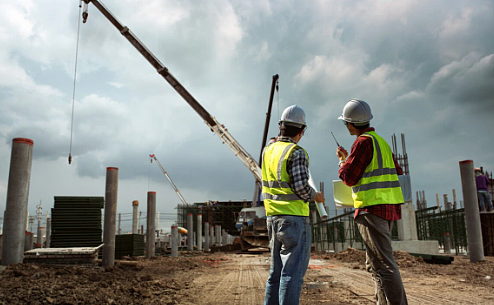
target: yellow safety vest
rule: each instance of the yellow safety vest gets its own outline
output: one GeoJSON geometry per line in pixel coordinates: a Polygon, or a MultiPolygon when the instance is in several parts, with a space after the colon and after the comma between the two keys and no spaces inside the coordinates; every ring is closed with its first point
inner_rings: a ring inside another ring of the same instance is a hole
{"type": "Polygon", "coordinates": [[[297,195],[293,191],[289,184],[290,178],[286,166],[296,148],[301,148],[304,152],[309,160],[307,152],[301,147],[296,144],[289,142],[283,142],[279,141],[267,146],[263,154],[262,171],[262,195],[267,216],[284,215],[309,216],[309,204],[305,202],[297,195]]]}
{"type": "Polygon", "coordinates": [[[373,157],[370,163],[367,167],[362,177],[358,183],[352,187],[352,193],[354,201],[354,207],[357,208],[382,204],[400,204],[404,203],[403,196],[390,147],[383,138],[378,135],[372,130],[361,135],[371,138],[373,143],[373,157]]]}

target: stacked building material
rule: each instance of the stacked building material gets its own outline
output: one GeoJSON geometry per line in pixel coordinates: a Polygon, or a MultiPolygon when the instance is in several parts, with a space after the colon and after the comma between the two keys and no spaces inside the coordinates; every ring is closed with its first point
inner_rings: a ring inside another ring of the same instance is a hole
{"type": "Polygon", "coordinates": [[[89,247],[97,247],[102,244],[102,215],[101,210],[104,206],[104,197],[62,197],[56,196],[54,206],[51,211],[52,216],[51,223],[51,248],[89,247]]]}
{"type": "Polygon", "coordinates": [[[137,234],[124,234],[122,235],[116,235],[115,246],[115,259],[120,259],[125,256],[134,257],[140,256],[144,256],[145,235],[137,234]]]}
{"type": "Polygon", "coordinates": [[[103,245],[102,244],[97,247],[62,248],[47,248],[43,249],[41,248],[25,251],[23,263],[45,264],[52,265],[75,265],[87,267],[97,267],[97,262],[96,260],[98,251],[103,245]]]}

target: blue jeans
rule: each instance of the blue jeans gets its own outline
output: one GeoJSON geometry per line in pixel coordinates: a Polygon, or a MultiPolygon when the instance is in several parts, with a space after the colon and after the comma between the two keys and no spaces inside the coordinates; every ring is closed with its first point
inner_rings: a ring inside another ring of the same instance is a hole
{"type": "Polygon", "coordinates": [[[282,304],[286,305],[299,304],[300,296],[303,282],[303,278],[309,265],[311,245],[311,230],[309,217],[285,215],[287,216],[267,216],[267,222],[268,234],[270,239],[271,261],[270,274],[267,283],[265,293],[265,305],[277,305],[282,304]]]}
{"type": "Polygon", "coordinates": [[[485,200],[488,204],[490,212],[491,211],[493,210],[493,205],[491,201],[491,197],[489,192],[482,190],[481,190],[477,192],[481,209],[481,211],[485,211],[486,209],[486,207],[484,202],[485,200]]]}

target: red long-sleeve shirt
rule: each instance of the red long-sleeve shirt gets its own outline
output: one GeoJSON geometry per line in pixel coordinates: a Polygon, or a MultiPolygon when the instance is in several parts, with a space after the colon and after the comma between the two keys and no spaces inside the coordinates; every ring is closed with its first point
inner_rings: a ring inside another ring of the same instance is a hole
{"type": "MultiPolygon", "coordinates": [[[[369,165],[373,157],[373,143],[371,137],[362,136],[358,136],[354,142],[351,149],[350,155],[348,156],[346,161],[339,171],[339,177],[346,185],[351,186],[355,185],[359,182],[363,175],[367,166],[369,165]]],[[[401,219],[401,205],[397,204],[383,204],[379,205],[369,206],[356,209],[354,217],[356,218],[358,215],[368,213],[373,214],[387,220],[393,221],[401,219]]],[[[398,175],[403,175],[403,172],[393,155],[393,158],[398,175]]],[[[371,127],[364,130],[364,132],[372,131],[376,130],[371,127]]]]}

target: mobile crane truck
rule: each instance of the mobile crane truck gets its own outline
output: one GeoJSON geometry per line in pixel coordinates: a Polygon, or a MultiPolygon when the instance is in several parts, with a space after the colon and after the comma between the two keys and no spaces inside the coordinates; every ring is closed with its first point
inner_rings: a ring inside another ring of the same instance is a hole
{"type": "MultiPolygon", "coordinates": [[[[122,25],[110,11],[98,0],[84,0],[84,9],[82,15],[83,19],[83,23],[87,23],[88,13],[88,6],[91,2],[115,27],[141,54],[156,70],[198,114],[204,121],[207,126],[223,141],[251,172],[259,185],[262,185],[262,175],[260,166],[252,157],[235,139],[222,124],[221,124],[202,107],[202,106],[170,72],[155,56],[133,33],[127,26],[122,25]]],[[[264,229],[266,228],[265,219],[264,207],[255,207],[255,212],[253,216],[249,211],[245,210],[242,217],[242,223],[249,223],[249,218],[254,217],[252,231],[247,230],[244,231],[247,235],[242,238],[244,245],[261,246],[267,247],[267,234],[256,235],[259,231],[256,227],[260,227],[264,217],[264,229]],[[261,219],[256,221],[256,217],[261,219]],[[259,226],[255,226],[256,222],[259,226]]]]}

